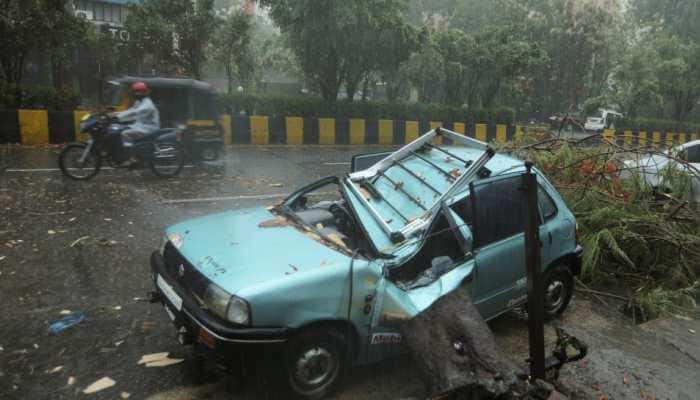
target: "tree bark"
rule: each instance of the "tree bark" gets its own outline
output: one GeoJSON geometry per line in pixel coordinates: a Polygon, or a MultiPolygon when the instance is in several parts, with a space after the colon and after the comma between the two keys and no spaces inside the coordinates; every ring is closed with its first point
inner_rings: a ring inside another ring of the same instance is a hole
{"type": "Polygon", "coordinates": [[[527,387],[519,377],[523,372],[499,350],[491,331],[472,303],[466,289],[459,288],[440,299],[429,308],[405,324],[402,330],[405,340],[413,355],[430,397],[440,396],[440,398],[459,399],[515,399],[527,393],[527,387]]]}

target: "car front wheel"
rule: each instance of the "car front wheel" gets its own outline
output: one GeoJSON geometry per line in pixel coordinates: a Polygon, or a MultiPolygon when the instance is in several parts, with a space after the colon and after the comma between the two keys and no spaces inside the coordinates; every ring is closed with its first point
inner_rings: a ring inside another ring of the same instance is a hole
{"type": "Polygon", "coordinates": [[[573,294],[574,288],[574,280],[571,271],[565,265],[560,265],[549,269],[543,276],[544,302],[545,319],[550,320],[559,316],[567,307],[573,294]]]}
{"type": "Polygon", "coordinates": [[[291,394],[294,398],[313,400],[325,398],[335,391],[340,383],[344,374],[346,365],[346,340],[342,334],[332,329],[311,329],[301,333],[291,340],[287,349],[286,366],[287,377],[291,394]]]}

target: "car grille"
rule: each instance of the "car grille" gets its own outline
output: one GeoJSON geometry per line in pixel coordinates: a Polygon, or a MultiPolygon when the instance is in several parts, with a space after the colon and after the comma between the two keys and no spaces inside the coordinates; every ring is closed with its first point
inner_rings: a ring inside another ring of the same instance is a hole
{"type": "Polygon", "coordinates": [[[196,298],[202,299],[205,291],[210,281],[181,255],[179,251],[168,241],[165,246],[163,255],[166,269],[171,278],[177,281],[186,289],[190,291],[190,294],[194,294],[196,298]]]}

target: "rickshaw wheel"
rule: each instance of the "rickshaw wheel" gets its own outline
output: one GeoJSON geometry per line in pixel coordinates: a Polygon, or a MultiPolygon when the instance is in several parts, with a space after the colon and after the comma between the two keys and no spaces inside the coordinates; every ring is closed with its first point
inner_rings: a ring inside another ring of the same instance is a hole
{"type": "Polygon", "coordinates": [[[200,151],[200,158],[204,161],[214,161],[218,159],[220,150],[217,148],[213,146],[204,146],[200,151]]]}

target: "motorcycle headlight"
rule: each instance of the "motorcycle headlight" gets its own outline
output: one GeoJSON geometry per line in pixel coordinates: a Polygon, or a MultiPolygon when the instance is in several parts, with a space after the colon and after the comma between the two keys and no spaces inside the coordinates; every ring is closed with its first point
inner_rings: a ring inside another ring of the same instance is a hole
{"type": "Polygon", "coordinates": [[[245,325],[250,323],[250,310],[248,304],[242,299],[231,295],[216,285],[211,282],[205,291],[203,301],[207,308],[216,315],[233,323],[245,325]]]}

